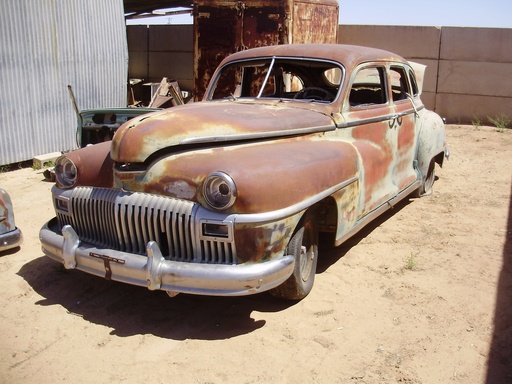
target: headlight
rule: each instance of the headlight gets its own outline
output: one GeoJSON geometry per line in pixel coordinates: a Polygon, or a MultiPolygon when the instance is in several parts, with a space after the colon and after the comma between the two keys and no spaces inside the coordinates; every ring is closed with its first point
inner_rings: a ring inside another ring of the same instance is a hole
{"type": "Polygon", "coordinates": [[[62,156],[57,159],[55,167],[55,174],[57,182],[61,188],[72,188],[76,184],[77,178],[77,168],[73,162],[67,156],[62,156]]]}
{"type": "Polygon", "coordinates": [[[208,204],[214,209],[221,210],[227,209],[233,205],[236,199],[237,195],[236,187],[234,182],[229,175],[223,172],[214,172],[205,179],[203,186],[203,195],[208,204]]]}

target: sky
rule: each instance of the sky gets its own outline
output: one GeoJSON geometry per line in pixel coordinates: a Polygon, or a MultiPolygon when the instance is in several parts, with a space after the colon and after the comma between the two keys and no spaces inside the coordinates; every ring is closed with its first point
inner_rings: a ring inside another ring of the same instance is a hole
{"type": "MultiPolygon", "coordinates": [[[[383,0],[338,0],[340,10],[339,23],[355,25],[387,25],[420,26],[483,27],[498,28],[512,28],[512,0],[383,0]]],[[[128,21],[127,24],[192,24],[192,17],[187,15],[157,17],[128,21]]]]}

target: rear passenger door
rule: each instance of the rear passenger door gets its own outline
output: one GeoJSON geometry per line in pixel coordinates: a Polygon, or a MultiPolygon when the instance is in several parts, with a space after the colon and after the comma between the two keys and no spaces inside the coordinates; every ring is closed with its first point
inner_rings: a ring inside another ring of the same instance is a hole
{"type": "Polygon", "coordinates": [[[407,69],[404,65],[391,65],[389,69],[389,79],[393,103],[396,116],[392,123],[391,129],[396,132],[397,145],[395,159],[396,165],[393,172],[393,179],[399,191],[404,189],[417,179],[417,175],[413,164],[415,156],[416,140],[416,120],[417,118],[413,104],[412,96],[417,92],[417,87],[413,87],[408,77],[407,69]]]}

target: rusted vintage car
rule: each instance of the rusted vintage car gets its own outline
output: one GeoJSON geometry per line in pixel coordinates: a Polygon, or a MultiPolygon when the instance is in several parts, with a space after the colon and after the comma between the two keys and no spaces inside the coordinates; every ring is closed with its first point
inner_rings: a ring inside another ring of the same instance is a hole
{"type": "Polygon", "coordinates": [[[108,279],[168,292],[172,296],[180,292],[210,295],[243,295],[269,291],[276,296],[289,299],[302,299],[312,290],[318,256],[319,232],[332,232],[335,245],[339,245],[375,218],[407,196],[429,194],[434,183],[436,162],[441,167],[447,154],[444,123],[439,116],[425,108],[420,98],[421,78],[416,76],[412,65],[397,55],[381,50],[345,45],[281,45],[246,50],[227,57],[217,69],[202,101],[138,117],[120,127],[111,143],[103,143],[66,154],[57,161],[57,182],[52,191],[56,216],[39,231],[44,253],[70,269],[77,269],[108,279]]]}
{"type": "Polygon", "coordinates": [[[0,252],[1,252],[18,247],[22,244],[23,238],[22,233],[19,228],[16,227],[12,202],[9,194],[4,190],[0,188],[0,252]]]}

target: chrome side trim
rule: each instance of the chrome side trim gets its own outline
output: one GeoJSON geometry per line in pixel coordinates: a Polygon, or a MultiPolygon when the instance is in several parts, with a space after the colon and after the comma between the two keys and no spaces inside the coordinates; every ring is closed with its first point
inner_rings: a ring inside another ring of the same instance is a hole
{"type": "Polygon", "coordinates": [[[357,177],[353,177],[318,194],[308,198],[292,206],[269,212],[254,214],[236,214],[228,216],[228,218],[232,217],[232,220],[238,223],[244,223],[261,224],[276,221],[293,215],[306,209],[325,198],[331,195],[337,191],[355,182],[360,178],[357,177]]]}
{"type": "Polygon", "coordinates": [[[182,140],[179,144],[184,145],[208,143],[242,141],[258,139],[265,139],[279,137],[285,137],[297,135],[302,135],[321,132],[332,131],[336,129],[336,125],[330,125],[326,126],[323,126],[294,129],[276,131],[270,132],[256,133],[232,135],[193,137],[182,140]]]}
{"type": "Polygon", "coordinates": [[[426,107],[420,105],[416,110],[412,109],[398,113],[394,113],[386,115],[373,118],[365,119],[360,119],[355,121],[351,121],[344,123],[340,123],[337,128],[346,128],[379,122],[391,120],[394,120],[400,117],[414,113],[416,113],[421,110],[422,110],[426,107]]]}

